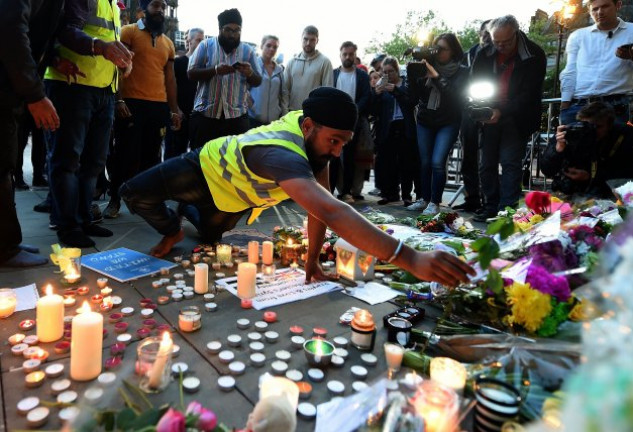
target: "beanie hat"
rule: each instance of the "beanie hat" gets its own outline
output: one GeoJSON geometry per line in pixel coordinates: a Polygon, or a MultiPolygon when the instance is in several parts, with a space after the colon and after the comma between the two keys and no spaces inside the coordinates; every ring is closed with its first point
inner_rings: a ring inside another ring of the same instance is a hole
{"type": "Polygon", "coordinates": [[[148,6],[151,1],[152,0],[140,0],[139,3],[140,8],[143,10],[147,10],[148,6]]]}
{"type": "Polygon", "coordinates": [[[218,20],[220,28],[228,24],[236,24],[240,26],[242,25],[242,18],[240,12],[235,8],[231,9],[225,10],[218,15],[218,20]]]}
{"type": "Polygon", "coordinates": [[[332,87],[319,87],[310,92],[308,98],[302,102],[303,113],[305,117],[309,117],[319,124],[328,127],[341,130],[354,131],[357,119],[358,113],[356,105],[350,96],[343,91],[332,87]]]}

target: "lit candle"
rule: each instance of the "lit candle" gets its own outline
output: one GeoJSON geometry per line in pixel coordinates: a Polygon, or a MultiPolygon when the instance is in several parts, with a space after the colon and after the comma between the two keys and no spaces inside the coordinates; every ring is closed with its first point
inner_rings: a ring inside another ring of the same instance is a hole
{"type": "Polygon", "coordinates": [[[14,292],[12,288],[4,288],[0,290],[0,318],[6,318],[10,316],[14,313],[17,303],[17,297],[14,292]]]}
{"type": "Polygon", "coordinates": [[[108,297],[103,298],[103,302],[100,304],[99,308],[101,312],[108,312],[112,309],[113,305],[113,303],[111,297],[108,296],[108,297]]]}
{"type": "Polygon", "coordinates": [[[253,299],[256,295],[256,276],[257,268],[255,264],[249,262],[247,263],[241,263],[238,265],[237,282],[237,296],[241,299],[253,299]]]}
{"type": "Polygon", "coordinates": [[[431,360],[430,365],[430,375],[431,379],[451,388],[460,393],[462,392],[465,386],[467,375],[466,368],[461,363],[446,357],[436,357],[431,360]]]}
{"type": "Polygon", "coordinates": [[[221,244],[217,246],[217,252],[216,254],[218,262],[225,265],[231,261],[232,248],[231,245],[221,244]]]}
{"type": "Polygon", "coordinates": [[[94,379],[101,373],[102,367],[103,327],[103,317],[100,313],[93,312],[87,302],[84,302],[79,314],[74,317],[72,321],[72,329],[70,371],[71,378],[78,381],[86,381],[94,379]]]}
{"type": "Polygon", "coordinates": [[[159,349],[154,362],[149,373],[149,387],[155,389],[162,387],[165,368],[168,361],[171,355],[173,343],[169,332],[164,332],[159,347],[159,349]]]}
{"type": "Polygon", "coordinates": [[[425,431],[432,432],[451,432],[455,429],[457,421],[458,403],[458,396],[453,390],[431,380],[426,380],[421,383],[413,400],[413,406],[417,413],[424,419],[425,425],[425,431]]]}
{"type": "Polygon", "coordinates": [[[49,284],[45,289],[46,294],[37,301],[36,319],[37,325],[37,336],[41,342],[51,342],[61,339],[63,335],[64,305],[62,296],[53,294],[52,288],[49,284]]]}
{"type": "Polygon", "coordinates": [[[388,343],[384,345],[386,361],[390,375],[394,372],[397,372],[400,368],[403,358],[404,352],[404,348],[398,344],[388,343]]]}
{"type": "Polygon", "coordinates": [[[196,294],[204,294],[208,292],[208,265],[205,263],[198,263],[194,265],[195,273],[194,290],[196,294]]]}
{"type": "Polygon", "coordinates": [[[101,295],[104,297],[110,296],[112,293],[112,288],[106,286],[100,290],[101,295]]]}
{"type": "Polygon", "coordinates": [[[271,265],[273,262],[273,243],[270,241],[264,241],[262,244],[262,263],[265,265],[271,265]]]}
{"type": "Polygon", "coordinates": [[[65,279],[67,283],[72,284],[78,282],[81,276],[75,270],[71,270],[70,273],[64,275],[64,279],[65,279]]]}
{"type": "Polygon", "coordinates": [[[350,325],[352,331],[351,338],[351,344],[360,350],[366,350],[370,351],[373,350],[376,334],[376,328],[372,314],[369,311],[361,309],[355,313],[350,325]]]}
{"type": "Polygon", "coordinates": [[[259,242],[257,241],[249,241],[248,244],[248,261],[249,263],[258,264],[259,262],[259,242]]]}

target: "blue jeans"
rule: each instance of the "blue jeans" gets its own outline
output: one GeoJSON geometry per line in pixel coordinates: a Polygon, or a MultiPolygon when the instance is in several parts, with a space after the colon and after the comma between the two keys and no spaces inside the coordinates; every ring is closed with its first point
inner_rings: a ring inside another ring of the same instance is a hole
{"type": "MultiPolygon", "coordinates": [[[[616,115],[615,122],[617,124],[625,125],[628,121],[630,116],[629,100],[627,96],[604,102],[613,107],[616,115]]],[[[569,108],[560,111],[559,122],[562,125],[566,125],[577,121],[576,117],[578,112],[590,101],[582,100],[571,104],[569,108]]]]}
{"type": "Polygon", "coordinates": [[[48,163],[50,190],[52,199],[51,222],[63,229],[70,229],[78,226],[91,224],[90,208],[97,179],[105,167],[114,115],[114,96],[110,87],[100,88],[74,84],[70,85],[60,81],[47,81],[47,90],[49,97],[55,106],[60,119],[60,128],[51,134],[51,146],[48,156],[48,163]]]}
{"type": "Polygon", "coordinates": [[[459,124],[453,124],[436,128],[425,126],[418,124],[417,127],[418,146],[421,163],[421,177],[422,197],[425,201],[437,204],[441,203],[446,180],[446,163],[450,152],[456,141],[459,131],[459,124]]]}
{"type": "Polygon", "coordinates": [[[216,206],[201,168],[199,158],[200,148],[193,151],[168,160],[139,174],[122,185],[119,192],[131,213],[135,213],[140,216],[162,235],[175,235],[181,228],[180,216],[185,216],[198,230],[203,240],[208,243],[213,243],[220,240],[223,232],[231,230],[246,212],[228,213],[219,210],[216,206]],[[164,202],[168,200],[173,200],[179,202],[178,213],[169,208],[164,202]]]}

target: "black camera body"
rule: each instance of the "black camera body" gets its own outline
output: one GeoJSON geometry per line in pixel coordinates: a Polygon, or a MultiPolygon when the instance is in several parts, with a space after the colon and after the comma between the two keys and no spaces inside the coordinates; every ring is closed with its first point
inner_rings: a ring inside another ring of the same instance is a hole
{"type": "Polygon", "coordinates": [[[583,191],[586,185],[581,185],[567,177],[564,173],[567,169],[572,168],[580,169],[590,171],[592,162],[596,158],[598,145],[595,125],[584,121],[579,121],[566,125],[565,131],[566,131],[565,137],[566,143],[562,167],[562,171],[553,178],[552,189],[563,193],[569,195],[583,191]]]}
{"type": "Polygon", "coordinates": [[[481,107],[476,104],[472,103],[467,107],[467,112],[471,120],[476,122],[480,122],[487,121],[491,119],[493,115],[493,108],[485,106],[481,107]]]}
{"type": "Polygon", "coordinates": [[[439,52],[439,47],[435,46],[429,47],[418,47],[408,48],[404,53],[405,56],[409,56],[409,55],[418,61],[426,60],[429,61],[433,60],[439,52]]]}

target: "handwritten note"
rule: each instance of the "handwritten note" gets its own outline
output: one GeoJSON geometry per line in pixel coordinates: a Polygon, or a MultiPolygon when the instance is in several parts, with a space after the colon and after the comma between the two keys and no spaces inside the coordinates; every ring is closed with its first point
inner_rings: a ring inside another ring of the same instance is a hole
{"type": "MultiPolygon", "coordinates": [[[[258,274],[256,282],[257,288],[257,294],[253,301],[253,309],[260,310],[274,306],[301,300],[342,289],[340,284],[333,282],[317,282],[305,285],[305,272],[301,270],[283,269],[277,271],[274,276],[264,278],[262,274],[258,274]]],[[[228,291],[237,296],[237,277],[231,277],[218,280],[216,283],[228,291]]]]}
{"type": "Polygon", "coordinates": [[[159,272],[161,268],[172,268],[176,266],[175,263],[163,260],[126,248],[119,248],[87,255],[82,257],[82,266],[88,268],[120,282],[125,282],[153,274],[159,272]]]}

